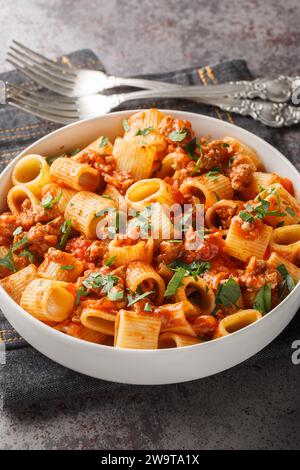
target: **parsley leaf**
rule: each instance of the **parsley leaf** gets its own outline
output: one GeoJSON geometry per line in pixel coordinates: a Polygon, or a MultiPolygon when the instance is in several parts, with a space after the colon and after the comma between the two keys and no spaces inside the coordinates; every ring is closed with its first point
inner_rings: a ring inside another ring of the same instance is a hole
{"type": "Polygon", "coordinates": [[[11,251],[14,252],[16,251],[23,246],[27,244],[28,244],[28,238],[26,235],[24,238],[15,243],[12,247],[11,251]]]}
{"type": "Polygon", "coordinates": [[[185,144],[183,146],[184,150],[188,153],[191,158],[196,159],[194,158],[198,159],[196,154],[195,156],[196,143],[196,137],[194,138],[185,144]]]}
{"type": "Polygon", "coordinates": [[[295,211],[290,207],[286,207],[285,209],[288,214],[292,217],[296,216],[295,215],[295,211]]]}
{"type": "Polygon", "coordinates": [[[260,288],[254,302],[253,307],[256,311],[257,310],[263,314],[264,314],[271,310],[272,306],[271,301],[271,286],[270,284],[266,284],[260,288]]]}
{"type": "Polygon", "coordinates": [[[118,256],[114,255],[109,258],[108,259],[105,263],[106,266],[111,266],[115,261],[117,257],[118,256]]]}
{"type": "Polygon", "coordinates": [[[54,197],[50,194],[44,199],[42,200],[41,204],[44,208],[49,209],[53,208],[54,205],[58,203],[62,196],[62,191],[60,191],[60,193],[55,197],[54,197]]]}
{"type": "Polygon", "coordinates": [[[29,250],[23,250],[20,254],[19,252],[19,256],[26,257],[28,257],[30,263],[33,264],[35,260],[34,254],[29,250]]]}
{"type": "Polygon", "coordinates": [[[69,271],[74,269],[74,266],[72,265],[62,265],[61,264],[60,269],[63,270],[69,271]]]}
{"type": "Polygon", "coordinates": [[[22,233],[23,229],[22,226],[18,226],[15,230],[14,229],[13,236],[20,235],[18,234],[22,233]]]}
{"type": "Polygon", "coordinates": [[[99,144],[99,148],[101,148],[105,147],[109,140],[108,137],[104,137],[104,135],[101,139],[100,143],[99,144]]]}
{"type": "Polygon", "coordinates": [[[79,305],[80,301],[80,299],[82,296],[86,296],[90,293],[87,290],[81,287],[80,288],[76,290],[76,295],[75,304],[78,305],[79,305]]]}
{"type": "Polygon", "coordinates": [[[17,270],[16,266],[15,265],[13,257],[12,252],[10,249],[7,254],[1,259],[0,260],[0,266],[2,266],[13,272],[16,272],[17,270]]]}
{"type": "Polygon", "coordinates": [[[239,216],[243,221],[251,223],[251,224],[254,223],[254,217],[249,213],[244,211],[240,211],[239,216]]]}
{"type": "Polygon", "coordinates": [[[64,249],[67,241],[71,232],[72,227],[71,226],[71,220],[65,220],[61,226],[60,229],[60,233],[62,234],[58,245],[58,248],[62,250],[64,249]]]}
{"type": "Polygon", "coordinates": [[[108,299],[112,301],[116,301],[121,300],[124,298],[124,291],[116,291],[114,290],[108,293],[108,299]]]}
{"type": "Polygon", "coordinates": [[[155,293],[155,291],[147,291],[141,294],[135,295],[130,295],[129,293],[128,297],[129,303],[128,301],[127,307],[129,307],[135,303],[143,299],[149,295],[153,293],[155,293]]]}
{"type": "Polygon", "coordinates": [[[149,302],[148,301],[145,305],[144,310],[146,312],[152,312],[152,308],[149,302]]]}
{"type": "Polygon", "coordinates": [[[187,273],[187,275],[191,275],[194,277],[198,276],[204,273],[209,270],[211,266],[209,262],[207,262],[195,261],[189,264],[186,263],[179,260],[175,260],[167,266],[169,267],[169,268],[176,271],[179,268],[184,268],[187,273]]]}
{"type": "Polygon", "coordinates": [[[144,136],[149,134],[151,131],[155,130],[153,126],[143,129],[139,129],[136,133],[135,136],[140,136],[140,135],[144,136]]]}
{"type": "Polygon", "coordinates": [[[225,306],[226,307],[237,306],[236,303],[240,297],[241,295],[241,291],[240,287],[236,281],[232,278],[230,278],[223,284],[219,284],[218,289],[216,295],[216,304],[221,304],[225,306]]]}
{"type": "Polygon", "coordinates": [[[127,119],[124,119],[123,122],[123,128],[125,132],[128,132],[130,129],[130,127],[127,119]]]}
{"type": "Polygon", "coordinates": [[[219,168],[215,167],[217,168],[212,168],[206,175],[209,179],[213,180],[217,179],[221,172],[219,168]]]}
{"type": "Polygon", "coordinates": [[[184,128],[183,128],[179,131],[174,131],[169,134],[168,138],[174,142],[180,142],[184,140],[186,138],[187,134],[187,130],[184,128]]]}
{"type": "Polygon", "coordinates": [[[294,288],[295,287],[295,283],[293,279],[286,268],[287,267],[283,264],[279,265],[276,269],[277,269],[281,275],[283,279],[283,281],[280,287],[281,287],[281,298],[284,293],[285,289],[287,288],[290,293],[294,288]]]}
{"type": "Polygon", "coordinates": [[[165,297],[169,297],[176,294],[177,291],[180,286],[182,281],[185,276],[187,276],[187,271],[186,269],[182,267],[178,267],[169,282],[166,290],[164,295],[165,297]]]}
{"type": "Polygon", "coordinates": [[[111,274],[106,275],[102,275],[98,272],[95,272],[89,275],[82,283],[86,288],[91,289],[96,289],[100,288],[102,293],[104,294],[108,294],[111,289],[116,285],[118,281],[118,277],[111,274]]]}

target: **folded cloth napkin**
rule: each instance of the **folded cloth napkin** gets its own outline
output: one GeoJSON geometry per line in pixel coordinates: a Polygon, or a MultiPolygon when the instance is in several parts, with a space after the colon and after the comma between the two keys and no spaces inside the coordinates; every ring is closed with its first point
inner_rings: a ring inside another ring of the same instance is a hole
{"type": "MultiPolygon", "coordinates": [[[[28,345],[11,326],[0,312],[0,336],[6,348],[6,365],[2,366],[0,378],[1,393],[4,407],[13,407],[19,404],[49,399],[71,397],[82,394],[87,395],[105,393],[118,389],[122,390],[135,387],[90,378],[65,368],[50,360],[28,345]]],[[[6,106],[0,109],[0,171],[25,147],[60,126],[40,119],[10,107],[6,106]]],[[[250,118],[230,114],[211,107],[179,99],[153,100],[132,101],[117,109],[129,109],[155,107],[182,110],[209,115],[238,125],[245,128],[266,140],[280,149],[280,131],[268,128],[250,118]]],[[[252,78],[245,62],[240,59],[215,65],[194,68],[162,74],[143,76],[149,78],[186,85],[193,84],[203,85],[252,78]]],[[[266,367],[273,367],[275,359],[289,356],[291,352],[291,344],[300,332],[300,316],[299,311],[295,318],[281,335],[271,344],[258,354],[241,365],[247,367],[264,363],[266,367]]],[[[83,67],[103,70],[103,66],[96,56],[88,49],[71,53],[67,58],[71,64],[83,67]]],[[[1,74],[0,79],[19,84],[26,84],[35,87],[37,86],[25,78],[16,71],[1,74]]]]}

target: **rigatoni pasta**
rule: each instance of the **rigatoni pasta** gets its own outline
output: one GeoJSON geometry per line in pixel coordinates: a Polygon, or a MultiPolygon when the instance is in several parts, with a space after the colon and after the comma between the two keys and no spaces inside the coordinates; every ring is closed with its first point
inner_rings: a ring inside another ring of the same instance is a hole
{"type": "MultiPolygon", "coordinates": [[[[0,213],[0,284],[25,311],[61,334],[108,347],[135,349],[198,347],[204,342],[230,335],[257,321],[280,303],[294,288],[300,279],[300,206],[291,181],[277,174],[265,171],[256,151],[233,137],[225,136],[218,140],[196,135],[189,121],[167,116],[160,109],[141,110],[123,121],[124,132],[113,141],[103,134],[82,149],[57,156],[26,155],[18,161],[12,173],[12,185],[7,194],[8,212],[0,213]]],[[[68,141],[64,148],[72,148],[68,141]]]]}

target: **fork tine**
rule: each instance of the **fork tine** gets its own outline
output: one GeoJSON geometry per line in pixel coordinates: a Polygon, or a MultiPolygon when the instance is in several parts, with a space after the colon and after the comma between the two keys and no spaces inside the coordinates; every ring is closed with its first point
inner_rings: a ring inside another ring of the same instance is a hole
{"type": "Polygon", "coordinates": [[[49,80],[37,75],[33,72],[19,65],[18,63],[11,59],[7,59],[7,61],[13,65],[16,69],[21,71],[24,75],[40,84],[40,85],[49,89],[59,94],[68,96],[72,97],[73,96],[72,92],[68,87],[57,85],[50,81],[49,80]]]}
{"type": "Polygon", "coordinates": [[[77,121],[80,117],[71,117],[63,113],[57,112],[50,112],[42,108],[38,108],[28,103],[23,101],[22,99],[17,97],[13,97],[8,100],[8,103],[18,108],[42,118],[52,121],[60,123],[67,124],[77,121]]]}
{"type": "Polygon", "coordinates": [[[68,80],[63,79],[57,76],[53,77],[49,74],[49,72],[41,68],[37,65],[33,65],[25,61],[24,58],[17,57],[13,54],[10,52],[8,52],[7,57],[11,60],[15,61],[16,64],[25,68],[39,76],[51,82],[55,85],[57,85],[68,88],[68,89],[72,91],[74,82],[71,82],[68,80]]]}
{"type": "Polygon", "coordinates": [[[49,111],[51,115],[52,114],[59,115],[76,119],[78,119],[78,114],[77,110],[68,110],[56,108],[52,108],[50,107],[48,102],[37,102],[26,97],[18,95],[13,95],[12,98],[13,100],[17,100],[21,103],[27,106],[27,105],[32,106],[41,110],[49,111]]]}
{"type": "Polygon", "coordinates": [[[52,69],[46,64],[42,64],[34,58],[29,57],[24,53],[19,51],[13,47],[9,47],[8,56],[12,57],[16,60],[18,60],[22,63],[27,64],[24,66],[30,67],[34,67],[34,70],[38,70],[45,73],[49,74],[54,77],[58,80],[62,80],[70,84],[74,85],[76,77],[71,76],[68,78],[67,74],[62,71],[57,71],[52,69]]]}
{"type": "MultiPolygon", "coordinates": [[[[17,92],[26,93],[26,94],[39,99],[45,99],[49,98],[49,96],[40,94],[42,93],[14,84],[8,83],[6,82],[5,84],[7,88],[8,93],[12,90],[13,92],[17,92]]],[[[74,105],[75,103],[75,99],[62,96],[59,96],[59,102],[57,101],[52,101],[50,102],[58,104],[74,105]]]]}
{"type": "Polygon", "coordinates": [[[68,74],[73,75],[76,77],[76,72],[69,69],[66,66],[58,64],[53,61],[50,60],[44,56],[32,50],[26,46],[15,40],[11,41],[19,48],[21,49],[21,51],[25,52],[30,56],[43,62],[43,63],[47,63],[50,67],[59,71],[64,72],[68,71],[68,74]]]}
{"type": "Polygon", "coordinates": [[[13,94],[8,96],[8,100],[11,96],[14,100],[14,98],[20,99],[25,103],[31,104],[33,106],[41,108],[45,108],[51,112],[63,112],[69,116],[71,117],[75,117],[75,119],[78,115],[78,111],[76,106],[75,105],[71,107],[66,107],[62,104],[48,101],[49,100],[41,100],[34,97],[21,94],[13,94]]]}

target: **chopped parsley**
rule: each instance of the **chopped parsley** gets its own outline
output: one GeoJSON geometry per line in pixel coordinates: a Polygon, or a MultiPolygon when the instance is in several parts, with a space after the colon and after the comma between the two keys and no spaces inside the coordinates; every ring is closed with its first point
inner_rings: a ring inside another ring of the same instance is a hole
{"type": "Polygon", "coordinates": [[[285,209],[288,214],[292,217],[296,216],[295,215],[295,211],[290,207],[286,207],[285,209]]]}
{"type": "Polygon", "coordinates": [[[10,249],[7,254],[2,258],[0,260],[0,266],[2,266],[13,272],[16,272],[17,270],[17,269],[15,265],[13,257],[12,252],[10,249]]]}
{"type": "Polygon", "coordinates": [[[178,267],[169,282],[166,290],[164,295],[165,297],[169,297],[175,295],[178,289],[181,285],[183,278],[187,276],[187,271],[186,269],[182,267],[178,267]]]}
{"type": "Polygon", "coordinates": [[[263,314],[264,314],[271,310],[272,306],[271,299],[271,284],[267,283],[259,289],[258,293],[255,299],[253,306],[254,309],[257,310],[263,314]]]}
{"type": "Polygon", "coordinates": [[[152,312],[152,308],[149,302],[148,301],[145,305],[144,310],[146,312],[152,312]]]}
{"type": "Polygon", "coordinates": [[[26,257],[28,258],[30,263],[33,264],[35,260],[34,254],[29,250],[23,250],[20,254],[19,252],[19,256],[26,257]]]}
{"type": "Polygon", "coordinates": [[[22,233],[23,229],[22,226],[18,226],[15,230],[14,229],[13,236],[20,235],[18,234],[22,233]]]}
{"type": "Polygon", "coordinates": [[[123,289],[121,292],[120,290],[116,291],[112,290],[114,291],[109,292],[108,295],[108,299],[112,301],[116,301],[121,300],[124,298],[124,293],[123,289]]]}
{"type": "Polygon", "coordinates": [[[206,175],[209,179],[213,180],[217,179],[221,172],[221,170],[220,169],[216,167],[217,168],[212,168],[206,175]]]}
{"type": "Polygon", "coordinates": [[[67,153],[64,153],[59,155],[46,157],[46,162],[51,166],[54,161],[59,158],[61,158],[68,157],[67,153]]]}
{"type": "Polygon", "coordinates": [[[167,266],[169,267],[169,268],[175,271],[179,268],[184,268],[187,274],[185,275],[191,275],[194,277],[196,277],[204,273],[209,270],[211,266],[209,262],[193,261],[193,262],[189,264],[179,260],[175,260],[167,266]]]}
{"type": "Polygon", "coordinates": [[[60,240],[58,244],[58,248],[62,250],[64,249],[72,229],[71,224],[71,220],[65,220],[62,225],[61,224],[60,231],[61,235],[60,240]]]}
{"type": "Polygon", "coordinates": [[[202,163],[203,159],[203,151],[201,145],[202,144],[197,144],[197,146],[200,152],[200,156],[197,161],[195,166],[192,172],[192,174],[194,174],[198,172],[202,163]]]}
{"type": "Polygon", "coordinates": [[[74,269],[74,265],[62,265],[61,264],[60,269],[63,270],[69,271],[74,269]]]}
{"type": "Polygon", "coordinates": [[[45,209],[49,209],[53,208],[54,205],[58,203],[62,196],[62,191],[60,191],[60,193],[55,197],[54,197],[50,194],[44,199],[42,200],[41,204],[45,209]]]}
{"type": "Polygon", "coordinates": [[[187,130],[184,128],[183,128],[179,130],[181,131],[174,131],[169,134],[169,139],[173,141],[174,142],[180,142],[184,140],[186,138],[187,134],[187,130]]]}
{"type": "Polygon", "coordinates": [[[134,295],[128,294],[128,301],[127,307],[129,307],[136,303],[137,302],[145,298],[151,294],[156,292],[153,291],[147,291],[141,294],[132,294],[134,295]]]}
{"type": "Polygon", "coordinates": [[[111,274],[105,275],[103,275],[97,272],[95,272],[91,274],[81,283],[88,289],[97,289],[99,288],[103,294],[108,294],[111,289],[116,285],[118,281],[118,277],[111,274]]]}
{"type": "Polygon", "coordinates": [[[252,215],[249,213],[244,211],[240,211],[239,216],[243,221],[251,223],[251,224],[254,223],[254,219],[253,215],[252,215]]]}
{"type": "Polygon", "coordinates": [[[130,129],[130,127],[127,119],[124,119],[122,125],[123,123],[123,128],[125,132],[128,132],[130,129]]]}
{"type": "Polygon", "coordinates": [[[99,148],[102,148],[106,146],[109,140],[108,137],[104,137],[104,135],[101,139],[101,140],[99,144],[99,148]]]}
{"type": "Polygon", "coordinates": [[[149,134],[150,132],[155,130],[156,129],[152,126],[149,127],[144,129],[140,129],[136,132],[135,136],[145,136],[149,134]]]}
{"type": "Polygon", "coordinates": [[[116,255],[112,256],[105,262],[106,267],[107,266],[111,266],[115,261],[117,257],[116,255]]]}
{"type": "Polygon", "coordinates": [[[80,288],[76,290],[76,295],[75,304],[78,305],[79,305],[81,297],[86,296],[90,293],[85,289],[81,287],[80,288]]]}
{"type": "Polygon", "coordinates": [[[295,285],[295,283],[292,277],[287,270],[284,264],[281,264],[276,268],[281,275],[283,279],[281,283],[279,285],[279,291],[280,301],[284,298],[286,291],[290,292],[294,289],[295,285]]]}
{"type": "Polygon", "coordinates": [[[241,295],[241,290],[239,285],[233,278],[229,278],[225,283],[221,284],[219,284],[216,295],[216,304],[221,304],[226,307],[229,307],[234,306],[238,307],[237,302],[241,295]]]}
{"type": "Polygon", "coordinates": [[[17,242],[12,246],[11,251],[14,252],[18,250],[20,248],[27,244],[28,244],[28,238],[26,235],[25,237],[17,242]]]}
{"type": "Polygon", "coordinates": [[[70,154],[71,157],[76,155],[76,154],[80,152],[81,149],[79,148],[75,148],[70,154]]]}
{"type": "Polygon", "coordinates": [[[197,147],[196,141],[196,137],[194,138],[185,144],[183,146],[184,150],[188,153],[191,158],[194,159],[198,160],[198,156],[196,154],[195,156],[196,145],[197,147]]]}

